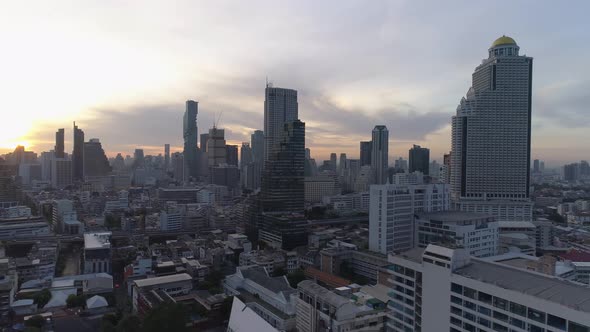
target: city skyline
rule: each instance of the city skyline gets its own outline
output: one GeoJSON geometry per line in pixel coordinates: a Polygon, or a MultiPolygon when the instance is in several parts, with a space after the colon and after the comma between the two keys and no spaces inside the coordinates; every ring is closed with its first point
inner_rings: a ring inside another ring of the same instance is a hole
{"type": "MultiPolygon", "coordinates": [[[[390,160],[398,156],[406,157],[413,143],[430,148],[433,160],[442,161],[442,155],[450,150],[451,119],[477,62],[487,57],[485,51],[496,38],[505,34],[519,41],[523,51],[536,56],[531,157],[546,160],[548,168],[587,158],[590,149],[583,144],[590,136],[585,129],[584,106],[589,74],[584,62],[590,52],[581,41],[588,24],[576,17],[584,12],[546,3],[534,7],[516,3],[507,13],[502,5],[461,3],[446,9],[444,17],[438,17],[437,3],[409,8],[405,2],[377,3],[361,12],[358,3],[344,3],[332,13],[332,6],[320,5],[313,14],[305,3],[288,5],[294,15],[274,15],[262,25],[241,12],[251,10],[240,4],[206,5],[199,9],[188,3],[175,8],[148,5],[137,14],[131,6],[117,9],[117,15],[98,4],[96,13],[74,7],[62,8],[60,3],[28,9],[22,21],[19,14],[26,8],[11,3],[4,13],[15,13],[1,22],[4,31],[19,31],[6,37],[23,51],[3,54],[0,63],[6,78],[1,87],[7,94],[3,107],[10,110],[14,123],[0,135],[0,153],[11,152],[18,143],[39,153],[53,148],[55,128],[66,128],[65,152],[72,152],[70,124],[76,120],[90,138],[100,138],[109,158],[119,153],[130,154],[136,148],[143,148],[148,154],[163,153],[163,145],[169,143],[173,152],[182,150],[181,126],[185,99],[196,99],[201,105],[199,132],[206,132],[222,111],[220,127],[226,130],[228,145],[248,141],[252,132],[263,127],[264,80],[267,75],[277,86],[298,90],[301,118],[306,120],[307,144],[317,160],[328,159],[330,152],[347,153],[349,158],[358,158],[358,142],[369,140],[372,127],[383,123],[390,129],[390,160]],[[239,30],[220,24],[206,35],[199,30],[211,23],[212,17],[222,22],[243,22],[244,28],[239,30]],[[31,58],[25,44],[48,48],[51,41],[52,51],[44,57],[31,58]],[[559,27],[568,34],[555,32],[546,22],[564,14],[572,16],[559,27]],[[476,25],[483,17],[501,12],[498,25],[476,25]],[[262,29],[272,29],[278,37],[284,31],[290,42],[277,38],[261,38],[262,29]],[[197,9],[210,18],[188,24],[189,13],[197,9]],[[288,30],[283,22],[307,26],[298,30],[288,30]],[[529,9],[535,12],[526,23],[519,19],[529,9]],[[406,18],[418,11],[430,20],[406,18]],[[260,53],[270,49],[277,51],[272,60],[260,53]],[[80,25],[80,33],[68,32],[68,26],[80,25]],[[81,85],[75,82],[85,79],[80,73],[94,78],[81,85]],[[257,46],[252,54],[241,55],[251,45],[257,46]],[[461,25],[445,24],[461,17],[461,25]],[[31,95],[35,97],[28,103],[21,102],[31,95]],[[34,72],[36,80],[28,80],[34,72]]],[[[259,5],[260,15],[270,15],[268,7],[259,5]]]]}

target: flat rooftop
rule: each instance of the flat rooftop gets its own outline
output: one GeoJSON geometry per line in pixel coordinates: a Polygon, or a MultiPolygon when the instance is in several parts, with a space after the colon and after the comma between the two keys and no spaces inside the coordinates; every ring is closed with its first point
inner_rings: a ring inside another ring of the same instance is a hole
{"type": "Polygon", "coordinates": [[[427,219],[434,220],[442,222],[448,222],[467,221],[480,219],[493,218],[493,216],[488,214],[480,213],[469,212],[457,211],[442,211],[438,212],[424,213],[419,213],[420,219],[427,219]]]}
{"type": "Polygon", "coordinates": [[[98,232],[94,233],[84,233],[84,241],[85,249],[97,249],[110,248],[110,238],[112,234],[111,232],[98,232]]]}
{"type": "Polygon", "coordinates": [[[184,272],[180,274],[175,274],[166,276],[151,278],[136,280],[133,282],[139,287],[147,287],[156,285],[176,282],[187,281],[192,281],[192,277],[184,272]]]}
{"type": "Polygon", "coordinates": [[[579,311],[590,313],[590,288],[578,284],[554,277],[546,276],[500,264],[489,262],[483,260],[472,258],[472,262],[464,267],[455,270],[453,273],[467,278],[474,279],[506,289],[522,293],[566,306],[579,311]]]}

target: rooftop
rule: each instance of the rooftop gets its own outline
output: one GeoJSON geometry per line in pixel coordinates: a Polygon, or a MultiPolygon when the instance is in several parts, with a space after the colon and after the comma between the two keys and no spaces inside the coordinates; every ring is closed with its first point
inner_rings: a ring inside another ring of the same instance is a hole
{"type": "Polygon", "coordinates": [[[338,295],[319,285],[313,281],[309,280],[304,280],[299,283],[298,287],[309,293],[315,294],[317,297],[321,297],[324,301],[329,303],[337,308],[343,305],[350,303],[350,301],[346,298],[338,295]]]}
{"type": "Polygon", "coordinates": [[[477,219],[493,218],[493,216],[487,214],[479,213],[468,212],[458,211],[440,211],[442,212],[423,213],[419,213],[420,219],[427,219],[434,220],[442,222],[448,222],[467,221],[477,219]]]}
{"type": "Polygon", "coordinates": [[[491,47],[494,47],[502,45],[512,44],[516,45],[516,43],[514,39],[510,37],[503,35],[495,40],[492,45],[491,47]]]}
{"type": "Polygon", "coordinates": [[[98,232],[94,233],[84,233],[84,239],[85,249],[95,249],[110,248],[110,242],[111,232],[98,232]]]}
{"type": "Polygon", "coordinates": [[[566,306],[579,311],[590,313],[590,288],[561,279],[511,267],[478,259],[472,258],[472,263],[465,266],[454,271],[455,274],[472,279],[474,279],[506,289],[522,293],[566,306]]]}
{"type": "Polygon", "coordinates": [[[133,282],[139,287],[147,287],[156,285],[176,282],[185,281],[192,281],[192,277],[184,272],[180,274],[175,274],[166,276],[136,280],[133,282]]]}
{"type": "Polygon", "coordinates": [[[256,266],[245,269],[240,269],[243,277],[251,280],[269,290],[275,293],[294,291],[290,286],[288,282],[284,276],[276,277],[269,277],[263,267],[256,266]]]}

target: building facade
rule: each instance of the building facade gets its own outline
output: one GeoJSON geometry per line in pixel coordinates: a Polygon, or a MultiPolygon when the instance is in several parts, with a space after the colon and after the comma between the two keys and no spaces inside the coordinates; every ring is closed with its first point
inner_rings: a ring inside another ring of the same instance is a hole
{"type": "Polygon", "coordinates": [[[374,177],[374,183],[378,184],[382,184],[386,183],[387,178],[388,174],[388,143],[389,138],[388,131],[387,127],[383,125],[376,125],[372,132],[372,143],[371,162],[371,166],[374,177]]]}

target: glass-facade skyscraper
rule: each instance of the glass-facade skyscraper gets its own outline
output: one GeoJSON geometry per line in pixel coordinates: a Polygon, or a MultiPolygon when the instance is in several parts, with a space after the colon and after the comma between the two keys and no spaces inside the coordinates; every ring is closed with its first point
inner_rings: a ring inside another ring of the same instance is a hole
{"type": "Polygon", "coordinates": [[[296,90],[273,87],[268,83],[265,90],[264,115],[264,136],[265,140],[264,149],[264,159],[267,160],[270,154],[280,143],[284,123],[296,120],[298,119],[298,109],[297,92],[296,90]]]}
{"type": "Polygon", "coordinates": [[[519,45],[510,37],[502,36],[493,42],[488,51],[488,56],[475,70],[472,76],[472,85],[460,103],[452,120],[451,189],[452,198],[456,208],[467,211],[493,214],[500,221],[530,221],[532,217],[532,208],[529,197],[532,97],[533,58],[519,55],[519,45]]]}
{"type": "Polygon", "coordinates": [[[372,142],[371,163],[371,167],[375,184],[382,184],[386,183],[388,172],[388,130],[386,126],[382,125],[376,125],[372,132],[372,142]]]}
{"type": "Polygon", "coordinates": [[[72,157],[73,179],[76,181],[84,181],[84,132],[76,126],[75,121],[73,130],[74,138],[72,157]]]}
{"type": "Polygon", "coordinates": [[[430,159],[429,160],[430,153],[429,149],[422,147],[418,145],[414,145],[409,151],[409,172],[412,173],[416,171],[422,172],[425,175],[429,175],[430,159]]]}

